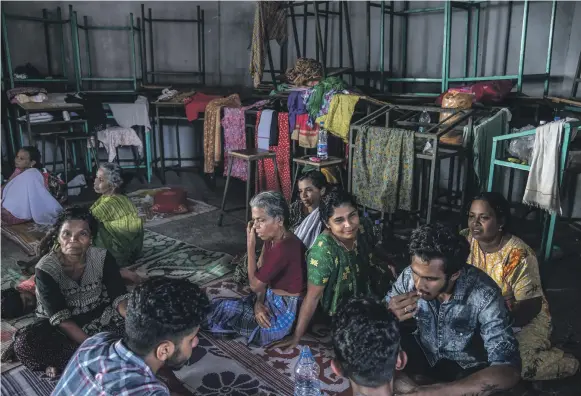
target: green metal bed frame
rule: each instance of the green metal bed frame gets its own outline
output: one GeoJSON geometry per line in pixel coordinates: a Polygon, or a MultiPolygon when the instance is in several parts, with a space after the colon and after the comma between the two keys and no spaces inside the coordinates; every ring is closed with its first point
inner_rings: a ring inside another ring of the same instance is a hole
{"type": "MultiPolygon", "coordinates": [[[[335,75],[348,74],[352,76],[352,83],[354,83],[354,57],[348,6],[347,1],[339,1],[335,2],[327,1],[292,1],[286,3],[285,7],[288,11],[287,17],[291,23],[296,59],[307,56],[307,39],[308,17],[315,17],[315,59],[322,64],[324,77],[335,75]],[[338,16],[338,49],[339,54],[338,67],[328,67],[328,61],[329,19],[333,16],[338,16]],[[349,67],[343,67],[344,49],[343,29],[346,35],[349,67]],[[297,29],[297,19],[302,17],[302,46],[297,29]],[[338,3],[338,10],[334,11],[330,9],[331,3],[338,3]],[[311,5],[313,10],[308,10],[311,5]]],[[[285,73],[287,66],[287,59],[288,41],[280,47],[280,62],[279,69],[275,69],[270,42],[266,39],[265,44],[269,69],[262,72],[271,75],[271,84],[281,83],[281,76],[285,73]]]]}
{"type": "MultiPolygon", "coordinates": [[[[461,172],[463,163],[466,170],[471,169],[471,150],[460,145],[448,145],[440,142],[440,137],[452,130],[463,130],[465,124],[471,130],[479,118],[488,118],[497,112],[500,108],[484,109],[445,109],[435,106],[425,106],[403,105],[387,103],[379,109],[352,123],[350,127],[348,140],[349,146],[348,181],[348,191],[352,192],[353,168],[353,158],[356,134],[362,132],[364,126],[377,122],[384,118],[384,126],[410,128],[423,127],[425,132],[414,132],[414,139],[425,139],[431,142],[433,149],[432,153],[425,154],[421,151],[416,151],[414,156],[418,167],[417,180],[414,174],[414,187],[419,194],[414,193],[418,198],[414,208],[408,214],[416,217],[419,222],[431,223],[433,219],[433,211],[436,206],[443,206],[457,212],[461,211],[465,206],[471,176],[468,171],[461,172]],[[439,170],[443,160],[450,160],[450,164],[447,193],[439,194],[439,170]],[[442,120],[429,123],[421,123],[415,120],[424,111],[437,114],[444,112],[451,113],[442,120]],[[446,197],[446,203],[437,202],[442,197],[446,197]],[[459,160],[456,168],[455,160],[459,160]]],[[[381,218],[384,219],[386,213],[381,212],[381,218]]],[[[390,215],[389,222],[393,222],[390,215]]],[[[371,210],[378,211],[377,207],[371,210]]]]}
{"type": "MultiPolygon", "coordinates": [[[[544,96],[548,95],[549,87],[557,1],[552,0],[551,18],[548,30],[549,35],[545,73],[525,75],[524,70],[527,33],[529,23],[528,19],[530,0],[524,1],[520,48],[517,74],[507,75],[507,68],[509,52],[510,26],[512,21],[513,7],[513,1],[500,4],[508,6],[508,16],[507,31],[504,44],[504,63],[502,75],[488,76],[478,76],[478,53],[480,14],[481,10],[487,8],[487,1],[476,1],[460,2],[447,0],[443,6],[413,9],[409,7],[409,1],[404,2],[403,10],[396,10],[396,1],[390,1],[388,6],[385,1],[375,2],[368,1],[366,14],[367,30],[367,50],[366,71],[357,73],[365,76],[365,85],[369,86],[370,76],[379,73],[380,92],[385,92],[386,82],[390,92],[392,83],[404,83],[404,92],[406,83],[441,83],[441,93],[446,91],[452,83],[465,83],[482,81],[517,80],[517,92],[522,94],[523,80],[544,81],[544,96]],[[441,78],[410,77],[406,77],[408,48],[407,43],[410,15],[436,12],[444,12],[442,64],[441,78]],[[452,9],[459,9],[467,12],[466,25],[466,33],[464,57],[464,77],[450,77],[450,64],[452,13],[452,9]],[[381,13],[379,36],[383,38],[380,42],[380,61],[379,72],[371,72],[371,8],[379,8],[381,13]],[[393,55],[394,47],[393,38],[394,22],[395,16],[403,17],[402,40],[402,63],[403,77],[387,76],[393,72],[393,55]],[[385,55],[386,51],[385,34],[386,27],[385,15],[389,15],[389,27],[390,31],[388,48],[389,56],[389,72],[385,70],[385,55]],[[472,45],[472,68],[471,73],[469,54],[472,45]]],[[[414,93],[419,96],[436,96],[440,94],[428,93],[414,93]]]]}
{"type": "Polygon", "coordinates": [[[130,93],[137,92],[139,88],[138,83],[141,79],[138,75],[137,58],[142,59],[142,39],[137,39],[138,45],[139,57],[136,53],[136,40],[135,35],[141,35],[140,23],[140,19],[137,17],[137,26],[135,26],[133,13],[129,13],[129,25],[123,26],[91,26],[87,16],[83,16],[83,26],[78,23],[77,12],[73,10],[73,6],[69,4],[69,13],[71,21],[71,30],[77,91],[90,92],[113,93],[130,93]],[[91,62],[91,49],[89,37],[89,30],[128,31],[129,35],[131,63],[131,77],[94,77],[92,73],[91,62]],[[93,90],[93,82],[131,83],[133,89],[121,90],[93,90]],[[81,60],[81,53],[79,35],[79,30],[83,30],[85,33],[87,66],[87,76],[83,75],[81,60]],[[85,82],[89,82],[89,90],[83,89],[85,82]]]}
{"type": "Polygon", "coordinates": [[[181,18],[175,19],[154,18],[152,14],[152,9],[148,7],[148,16],[145,15],[145,5],[141,3],[141,39],[142,55],[141,59],[142,69],[143,84],[156,83],[155,76],[184,76],[197,77],[202,85],[205,85],[205,74],[206,70],[205,63],[205,23],[204,10],[198,5],[196,8],[196,19],[181,18]],[[166,23],[178,23],[183,24],[192,23],[197,25],[197,48],[198,71],[155,71],[154,55],[153,22],[166,23]],[[148,70],[147,47],[147,32],[149,32],[149,68],[148,70]]]}
{"type": "Polygon", "coordinates": [[[3,82],[6,81],[8,90],[17,86],[15,85],[30,83],[61,83],[66,84],[69,82],[67,72],[64,33],[65,29],[65,25],[70,24],[70,19],[63,19],[62,16],[61,8],[57,6],[54,18],[46,8],[42,10],[43,17],[37,17],[8,14],[1,10],[2,34],[2,38],[6,70],[8,75],[3,77],[3,82]],[[7,22],[12,20],[15,21],[26,21],[39,23],[43,24],[46,48],[47,70],[50,78],[33,78],[20,80],[14,79],[14,74],[7,30],[7,22]],[[57,36],[60,43],[60,56],[62,71],[62,75],[53,76],[52,57],[53,53],[50,43],[50,25],[58,25],[57,36]]]}
{"type": "Polygon", "coordinates": [[[579,56],[579,57],[577,65],[576,72],[573,78],[573,82],[570,96],[572,99],[577,97],[577,94],[579,83],[581,83],[581,50],[579,56]]]}
{"type": "MultiPolygon", "coordinates": [[[[530,170],[530,165],[518,164],[498,159],[497,156],[499,145],[506,143],[513,139],[521,137],[533,135],[536,133],[536,129],[498,136],[493,138],[492,150],[490,167],[487,190],[492,191],[494,187],[495,166],[512,169],[516,169],[529,172],[530,170]]],[[[541,254],[545,262],[549,260],[552,254],[555,229],[558,214],[550,214],[548,223],[545,218],[543,225],[543,230],[541,244],[541,254]]],[[[564,133],[560,156],[559,183],[561,186],[566,169],[570,141],[573,131],[581,126],[581,121],[572,121],[564,124],[564,133]]]]}

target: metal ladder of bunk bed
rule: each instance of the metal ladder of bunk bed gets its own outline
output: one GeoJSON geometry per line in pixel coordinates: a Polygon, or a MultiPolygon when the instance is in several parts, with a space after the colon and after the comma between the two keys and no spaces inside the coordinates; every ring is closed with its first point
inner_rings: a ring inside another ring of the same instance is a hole
{"type": "MultiPolygon", "coordinates": [[[[512,169],[516,169],[528,172],[530,171],[530,165],[518,164],[503,160],[497,159],[497,152],[499,144],[518,138],[536,134],[536,128],[531,130],[494,137],[493,141],[491,159],[487,190],[492,192],[494,185],[495,166],[512,169]]],[[[581,126],[581,121],[571,121],[564,123],[563,134],[563,140],[561,145],[559,167],[559,187],[562,183],[566,169],[570,142],[573,131],[581,126]]],[[[552,254],[554,233],[558,214],[550,214],[548,224],[546,220],[543,223],[543,229],[541,245],[541,255],[545,262],[549,260],[552,254]]]]}

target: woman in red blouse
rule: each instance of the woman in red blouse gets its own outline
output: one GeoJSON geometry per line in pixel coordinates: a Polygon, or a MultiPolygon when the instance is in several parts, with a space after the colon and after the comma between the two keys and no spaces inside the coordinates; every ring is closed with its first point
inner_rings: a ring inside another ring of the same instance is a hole
{"type": "Polygon", "coordinates": [[[280,192],[267,191],[257,194],[250,202],[252,213],[252,219],[247,228],[248,276],[252,294],[242,299],[215,299],[212,305],[212,312],[208,318],[207,329],[214,333],[243,335],[251,343],[264,346],[281,339],[291,333],[296,316],[301,304],[306,285],[305,247],[301,240],[289,231],[289,206],[280,192]],[[256,258],[256,235],[264,241],[260,257],[256,258]]]}

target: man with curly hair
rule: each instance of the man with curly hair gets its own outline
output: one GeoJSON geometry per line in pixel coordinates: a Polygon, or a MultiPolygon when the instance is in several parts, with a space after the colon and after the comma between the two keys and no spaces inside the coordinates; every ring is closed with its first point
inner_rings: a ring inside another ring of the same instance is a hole
{"type": "Polygon", "coordinates": [[[86,340],[78,349],[68,365],[53,394],[57,396],[76,396],[100,394],[134,396],[170,396],[169,388],[158,380],[157,376],[162,377],[171,389],[173,394],[191,394],[177,379],[171,370],[178,370],[186,364],[198,342],[197,334],[201,323],[209,312],[209,301],[207,295],[196,285],[186,280],[162,278],[151,278],[135,288],[129,298],[125,326],[125,337],[121,340],[109,333],[100,333],[86,340]]]}
{"type": "Polygon", "coordinates": [[[487,395],[511,388],[519,382],[521,362],[517,342],[511,328],[509,314],[498,286],[485,272],[466,264],[469,253],[468,242],[451,229],[441,224],[430,224],[419,227],[412,234],[409,249],[412,263],[401,274],[386,297],[389,309],[401,321],[402,331],[411,321],[415,322],[416,331],[411,335],[402,334],[402,347],[410,358],[406,373],[427,377],[437,383],[418,387],[414,384],[405,390],[405,394],[422,395],[487,395]]]}
{"type": "Polygon", "coordinates": [[[335,358],[331,363],[331,368],[335,374],[349,378],[354,395],[393,396],[394,371],[403,369],[407,361],[406,353],[400,349],[400,333],[398,319],[381,303],[369,298],[351,300],[339,310],[333,321],[332,336],[335,358]]]}

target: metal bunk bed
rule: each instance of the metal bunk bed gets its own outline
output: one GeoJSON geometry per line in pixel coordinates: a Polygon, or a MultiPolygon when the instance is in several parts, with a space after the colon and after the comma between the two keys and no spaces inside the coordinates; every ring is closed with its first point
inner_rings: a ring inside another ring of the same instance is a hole
{"type": "MultiPolygon", "coordinates": [[[[414,132],[415,142],[426,140],[431,143],[432,151],[425,154],[416,144],[415,160],[419,171],[414,177],[414,188],[420,194],[415,194],[418,198],[414,209],[409,214],[421,222],[431,223],[433,219],[433,210],[437,205],[459,212],[465,208],[467,192],[471,189],[471,172],[467,171],[471,168],[471,150],[460,145],[451,145],[440,142],[440,137],[453,130],[463,130],[466,125],[471,130],[479,119],[490,117],[500,109],[481,109],[475,108],[463,110],[453,110],[430,106],[422,106],[387,104],[386,105],[351,124],[349,136],[348,190],[352,192],[353,160],[356,133],[363,133],[364,127],[376,124],[383,119],[383,127],[396,126],[406,128],[425,128],[425,132],[414,132]],[[446,160],[450,161],[448,184],[448,189],[444,194],[439,194],[439,172],[441,163],[446,160]],[[441,121],[434,123],[421,123],[415,120],[424,111],[438,114],[442,112],[451,113],[441,121]],[[439,202],[440,198],[444,198],[444,202],[439,202]],[[464,172],[461,171],[464,163],[464,172]]],[[[377,208],[369,208],[381,213],[382,220],[386,214],[377,208]]],[[[389,214],[390,222],[393,214],[389,214]]]]}
{"type": "Polygon", "coordinates": [[[140,18],[137,18],[137,25],[135,25],[133,13],[129,13],[129,24],[124,26],[94,26],[90,25],[87,15],[83,17],[83,25],[79,25],[76,11],[73,10],[73,6],[69,4],[69,13],[71,21],[71,30],[74,58],[74,63],[77,86],[75,90],[86,92],[130,93],[138,91],[138,82],[142,78],[138,77],[137,59],[142,59],[142,40],[138,40],[138,47],[139,55],[136,54],[136,44],[135,35],[141,33],[140,26],[140,18]],[[88,32],[97,30],[116,31],[129,31],[131,77],[94,77],[92,71],[90,36],[88,32]],[[108,90],[93,90],[93,82],[108,83],[131,83],[132,89],[106,91],[108,90]],[[83,30],[85,38],[85,47],[87,71],[87,75],[83,76],[81,53],[81,49],[79,37],[79,30],[83,30]],[[88,82],[88,90],[84,89],[84,82],[88,82]]]}
{"type": "MultiPolygon", "coordinates": [[[[534,135],[536,132],[536,128],[530,130],[494,137],[492,149],[490,169],[488,177],[488,191],[494,190],[495,170],[497,166],[510,169],[515,169],[523,171],[530,171],[530,165],[526,165],[514,163],[497,158],[499,152],[503,153],[504,144],[508,144],[510,140],[526,136],[534,135]]],[[[540,257],[544,258],[545,262],[551,258],[553,247],[553,241],[558,214],[548,214],[544,218],[541,245],[541,252],[540,257]]],[[[581,121],[572,121],[564,123],[563,138],[561,146],[559,166],[559,186],[563,181],[567,166],[567,159],[569,152],[569,147],[573,131],[581,126],[581,121]]]]}
{"type": "MultiPolygon", "coordinates": [[[[287,17],[291,22],[296,58],[308,57],[307,48],[307,34],[309,17],[315,17],[315,59],[322,64],[324,77],[333,76],[351,75],[351,83],[354,84],[354,59],[348,6],[347,1],[332,2],[328,1],[306,1],[300,2],[292,1],[284,5],[288,12],[287,17]],[[328,62],[329,49],[328,45],[329,33],[329,19],[333,16],[338,16],[339,59],[337,67],[332,67],[328,62]],[[344,49],[343,24],[344,22],[348,54],[349,67],[343,67],[344,49]],[[302,47],[297,27],[297,18],[302,18],[302,47]],[[338,3],[337,12],[331,9],[333,3],[338,3]]],[[[271,75],[271,81],[267,83],[276,85],[281,82],[287,67],[287,61],[288,41],[280,47],[280,61],[279,68],[275,69],[271,48],[269,40],[265,40],[265,44],[269,69],[263,72],[271,75]]]]}
{"type": "Polygon", "coordinates": [[[65,25],[70,24],[70,19],[62,19],[61,7],[57,7],[54,13],[49,12],[46,8],[42,10],[43,17],[36,17],[8,14],[2,10],[2,36],[4,55],[4,61],[7,75],[2,77],[7,89],[15,88],[18,84],[37,83],[47,84],[60,83],[66,86],[69,81],[67,73],[64,35],[65,25]],[[14,68],[12,62],[7,25],[7,21],[24,21],[40,23],[43,25],[46,49],[47,69],[48,76],[41,78],[14,79],[14,68]],[[56,34],[57,38],[60,44],[60,62],[61,68],[60,72],[53,70],[53,49],[51,46],[51,26],[57,25],[56,34]]]}
{"type": "Polygon", "coordinates": [[[148,7],[148,16],[145,15],[145,5],[141,3],[141,37],[143,50],[141,59],[143,74],[143,84],[156,83],[156,76],[172,76],[193,77],[197,79],[200,84],[205,85],[205,38],[204,25],[205,27],[204,10],[198,5],[196,8],[196,19],[175,19],[153,18],[152,13],[152,9],[148,7]],[[197,44],[196,49],[197,51],[198,71],[167,71],[155,70],[154,51],[154,42],[153,23],[155,22],[189,24],[197,24],[197,44]],[[147,56],[147,31],[149,31],[149,66],[147,56]]]}
{"type": "MultiPolygon", "coordinates": [[[[445,92],[453,83],[465,83],[482,81],[511,80],[517,80],[517,93],[521,95],[524,81],[542,81],[544,85],[544,97],[549,93],[549,87],[556,12],[557,0],[552,0],[551,18],[548,27],[548,43],[545,73],[530,75],[524,74],[525,55],[529,17],[529,0],[524,0],[523,17],[519,55],[518,70],[516,74],[508,74],[508,65],[510,34],[510,28],[513,21],[512,15],[514,5],[512,1],[499,4],[508,7],[507,28],[504,43],[503,74],[493,76],[478,76],[478,57],[480,25],[480,14],[482,10],[495,5],[491,5],[486,1],[469,1],[465,2],[445,1],[443,6],[413,9],[409,7],[409,1],[404,2],[403,9],[396,10],[396,2],[392,1],[387,6],[385,1],[375,2],[367,2],[367,55],[366,70],[356,74],[365,79],[365,86],[370,87],[371,79],[379,80],[380,93],[384,93],[386,85],[391,93],[393,83],[403,83],[401,93],[405,93],[407,86],[413,83],[437,83],[441,85],[440,92],[445,92]],[[439,12],[444,11],[442,63],[442,72],[438,78],[406,77],[407,65],[409,19],[410,15],[439,12]],[[467,12],[464,57],[464,77],[450,77],[450,66],[452,14],[453,8],[467,12]],[[382,16],[380,20],[380,57],[379,71],[371,71],[371,20],[370,16],[372,8],[379,8],[382,16]],[[403,18],[403,24],[401,36],[402,60],[402,76],[395,76],[393,63],[394,57],[394,16],[399,16],[403,18]],[[385,33],[385,15],[389,15],[389,42],[386,52],[385,33]],[[389,53],[389,69],[385,68],[385,52],[389,53]]],[[[414,95],[433,96],[437,93],[417,93],[414,95]]]]}
{"type": "MultiPolygon", "coordinates": [[[[117,103],[121,101],[131,103],[136,99],[142,77],[138,73],[138,59],[142,60],[141,22],[140,18],[134,19],[133,13],[129,13],[129,24],[120,26],[99,26],[91,25],[87,16],[83,16],[83,24],[79,25],[77,12],[73,10],[73,6],[69,4],[69,10],[71,22],[71,33],[74,57],[74,63],[77,85],[77,91],[102,98],[104,108],[107,113],[107,120],[114,119],[106,98],[117,103]],[[130,77],[95,77],[92,71],[90,31],[117,31],[128,32],[129,36],[130,56],[130,77]],[[94,83],[130,84],[130,88],[122,89],[94,89],[94,83]],[[86,66],[87,74],[83,74],[81,47],[79,36],[79,30],[84,30],[86,66]],[[136,47],[136,34],[138,37],[136,47]]],[[[144,157],[140,161],[133,150],[134,160],[118,159],[119,163],[126,162],[133,163],[130,165],[122,165],[123,168],[139,170],[144,169],[149,183],[152,175],[151,166],[152,161],[151,148],[151,130],[142,126],[141,131],[143,136],[142,140],[144,145],[144,157]]]]}
{"type": "Polygon", "coordinates": [[[576,98],[579,84],[581,81],[581,52],[580,50],[579,59],[577,65],[576,72],[573,78],[573,82],[570,95],[571,99],[576,98]]]}

